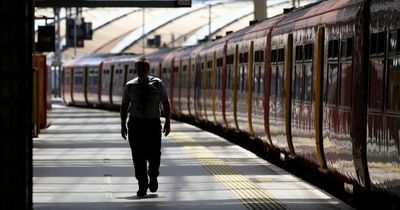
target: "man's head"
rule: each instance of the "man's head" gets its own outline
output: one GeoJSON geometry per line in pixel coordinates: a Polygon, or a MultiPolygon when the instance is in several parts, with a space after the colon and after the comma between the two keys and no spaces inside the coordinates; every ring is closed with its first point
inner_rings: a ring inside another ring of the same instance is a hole
{"type": "Polygon", "coordinates": [[[137,72],[138,77],[141,78],[147,78],[145,77],[149,74],[149,70],[150,68],[148,60],[144,57],[140,57],[135,63],[135,67],[137,72]]]}

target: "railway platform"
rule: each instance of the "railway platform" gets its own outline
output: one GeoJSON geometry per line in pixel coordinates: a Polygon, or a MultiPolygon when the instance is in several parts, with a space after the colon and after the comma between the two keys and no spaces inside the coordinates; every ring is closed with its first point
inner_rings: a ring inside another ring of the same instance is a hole
{"type": "Polygon", "coordinates": [[[162,140],[162,152],[159,182],[159,190],[155,193],[150,193],[144,198],[136,197],[137,186],[128,142],[121,138],[119,113],[104,110],[70,107],[57,103],[49,113],[48,122],[50,126],[41,133],[33,142],[33,205],[35,210],[68,209],[138,209],[144,210],[163,209],[228,209],[232,210],[247,209],[341,209],[346,210],[352,208],[338,199],[278,167],[258,157],[252,153],[218,136],[180,122],[172,121],[170,135],[162,140]]]}

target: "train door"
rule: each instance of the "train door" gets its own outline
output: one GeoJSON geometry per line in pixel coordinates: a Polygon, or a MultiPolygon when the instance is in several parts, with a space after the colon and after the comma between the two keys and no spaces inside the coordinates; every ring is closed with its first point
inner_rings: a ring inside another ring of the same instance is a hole
{"type": "Polygon", "coordinates": [[[235,50],[235,46],[231,44],[228,44],[227,48],[226,63],[226,87],[225,110],[225,114],[227,125],[230,128],[236,128],[235,117],[234,118],[235,100],[234,94],[235,84],[234,85],[235,78],[235,70],[237,65],[235,63],[235,57],[236,55],[235,50]]]}
{"type": "Polygon", "coordinates": [[[72,102],[72,81],[71,83],[72,75],[72,68],[70,67],[65,67],[63,73],[63,83],[62,87],[63,87],[62,91],[63,95],[63,99],[64,103],[68,105],[69,104],[72,102]]]}
{"type": "Polygon", "coordinates": [[[215,56],[216,58],[215,73],[215,101],[214,105],[215,109],[215,119],[217,124],[221,126],[225,126],[225,123],[223,117],[223,111],[222,107],[224,97],[223,96],[223,87],[224,85],[222,84],[226,82],[226,79],[223,78],[223,55],[224,57],[223,50],[223,46],[221,45],[216,51],[215,56]]]}
{"type": "Polygon", "coordinates": [[[209,51],[204,54],[204,67],[202,70],[202,79],[203,77],[202,84],[202,97],[203,107],[202,109],[204,120],[208,121],[212,121],[212,102],[211,87],[211,83],[212,63],[212,56],[209,51]]]}
{"type": "Polygon", "coordinates": [[[203,108],[202,99],[202,85],[204,78],[202,78],[202,70],[204,67],[204,62],[201,55],[197,55],[195,59],[196,63],[195,75],[194,92],[194,105],[196,115],[196,119],[201,120],[203,119],[202,115],[202,106],[203,108]]]}
{"type": "Polygon", "coordinates": [[[266,44],[265,42],[265,38],[260,38],[255,40],[254,41],[254,58],[253,60],[254,64],[252,70],[252,89],[251,87],[252,96],[250,106],[251,104],[251,119],[253,131],[255,136],[263,140],[263,142],[266,138],[264,127],[264,109],[263,105],[264,95],[264,85],[265,69],[264,58],[265,52],[264,52],[266,44]]]}
{"type": "Polygon", "coordinates": [[[188,57],[183,57],[185,58],[182,58],[181,80],[181,86],[180,91],[181,89],[180,96],[180,107],[182,114],[186,115],[187,116],[189,115],[188,104],[188,87],[189,83],[188,65],[189,61],[188,57]]]}
{"type": "Polygon", "coordinates": [[[196,65],[195,59],[191,56],[189,58],[189,63],[188,68],[189,66],[188,73],[189,78],[188,81],[188,105],[189,115],[192,117],[196,116],[195,115],[195,110],[194,105],[195,105],[194,101],[195,91],[194,84],[195,86],[196,69],[195,65],[196,65]]]}
{"type": "Polygon", "coordinates": [[[248,80],[250,71],[249,70],[249,53],[250,45],[247,41],[243,41],[238,43],[239,47],[239,56],[237,84],[237,110],[236,112],[238,127],[237,129],[249,132],[250,128],[249,129],[248,104],[249,85],[251,85],[248,80]]]}
{"type": "MultiPolygon", "coordinates": [[[[309,28],[294,32],[293,48],[294,54],[292,60],[294,64],[291,69],[292,80],[291,81],[291,90],[292,96],[290,102],[291,103],[290,116],[291,121],[290,125],[294,149],[296,153],[305,158],[316,165],[318,165],[318,160],[316,144],[316,136],[315,123],[314,119],[317,117],[315,112],[318,105],[315,102],[316,97],[313,98],[315,86],[313,79],[315,75],[316,81],[320,82],[320,78],[317,78],[315,72],[320,69],[313,69],[314,63],[318,62],[317,58],[321,55],[318,52],[318,48],[322,49],[322,46],[318,45],[318,41],[323,41],[323,37],[319,40],[313,29],[315,28],[309,28]]],[[[320,72],[317,72],[321,76],[320,72]]]]}
{"type": "Polygon", "coordinates": [[[288,35],[274,35],[272,39],[270,55],[270,89],[269,112],[269,119],[271,140],[274,146],[280,149],[285,151],[289,151],[289,145],[288,147],[285,119],[286,108],[284,89],[285,89],[284,82],[286,80],[287,74],[285,70],[286,62],[291,61],[286,57],[292,54],[286,51],[290,50],[290,52],[292,47],[287,47],[289,38],[288,39],[288,35]]]}
{"type": "Polygon", "coordinates": [[[399,158],[400,150],[400,45],[400,29],[392,28],[387,28],[384,30],[372,30],[370,37],[370,60],[369,83],[369,94],[367,125],[367,156],[369,172],[372,184],[383,186],[389,190],[398,188],[400,184],[400,175],[398,172],[400,168],[399,158]]]}
{"type": "Polygon", "coordinates": [[[353,81],[358,78],[353,78],[353,51],[358,49],[353,38],[354,30],[346,24],[341,26],[333,26],[326,29],[327,39],[325,42],[325,60],[323,78],[323,103],[322,128],[323,150],[325,155],[327,167],[336,170],[342,174],[346,174],[350,179],[357,180],[357,176],[353,161],[347,158],[353,156],[353,138],[351,134],[352,120],[353,81]]]}
{"type": "Polygon", "coordinates": [[[180,115],[181,111],[180,103],[181,91],[181,74],[182,64],[181,60],[178,55],[172,62],[173,64],[173,101],[172,101],[174,109],[174,113],[178,115],[180,115]]]}

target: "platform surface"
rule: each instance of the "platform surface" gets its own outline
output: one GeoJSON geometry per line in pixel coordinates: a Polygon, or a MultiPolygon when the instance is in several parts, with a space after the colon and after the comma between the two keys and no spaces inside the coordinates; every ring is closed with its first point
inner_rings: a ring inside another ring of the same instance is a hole
{"type": "Polygon", "coordinates": [[[83,209],[138,209],[143,210],[172,209],[236,210],[243,209],[302,209],[306,210],[351,209],[348,205],[317,188],[260,158],[248,151],[218,136],[180,122],[172,121],[170,135],[162,140],[162,157],[159,181],[159,190],[155,193],[149,193],[145,199],[136,197],[137,186],[128,142],[120,138],[120,124],[119,113],[101,110],[63,106],[55,104],[49,114],[49,128],[41,131],[38,138],[34,138],[33,161],[33,195],[34,209],[83,209]]]}

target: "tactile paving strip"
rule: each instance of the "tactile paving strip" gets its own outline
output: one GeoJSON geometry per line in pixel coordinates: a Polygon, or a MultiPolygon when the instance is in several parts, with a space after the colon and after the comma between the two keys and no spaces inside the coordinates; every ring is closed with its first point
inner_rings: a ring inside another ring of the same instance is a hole
{"type": "Polygon", "coordinates": [[[226,164],[213,153],[198,143],[190,136],[178,133],[174,133],[172,137],[176,142],[180,143],[189,154],[195,159],[201,163],[203,167],[207,169],[215,178],[233,192],[244,204],[249,209],[265,209],[278,210],[287,209],[287,207],[279,202],[271,195],[266,192],[260,187],[241,174],[232,167],[226,164]]]}

